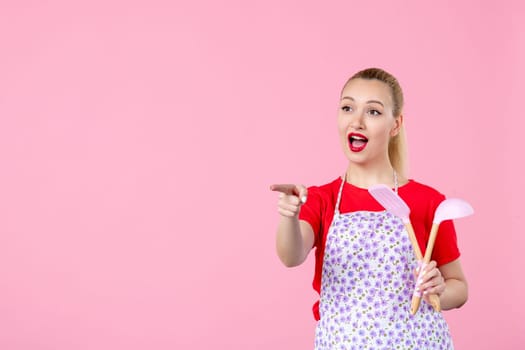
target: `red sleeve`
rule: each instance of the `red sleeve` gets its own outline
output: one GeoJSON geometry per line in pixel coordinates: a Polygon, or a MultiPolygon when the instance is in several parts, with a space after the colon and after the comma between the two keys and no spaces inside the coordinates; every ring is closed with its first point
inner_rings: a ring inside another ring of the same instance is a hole
{"type": "Polygon", "coordinates": [[[436,240],[435,245],[432,256],[432,259],[436,261],[438,266],[446,264],[455,260],[459,258],[460,254],[457,243],[457,238],[454,225],[452,220],[447,220],[442,222],[439,227],[438,234],[436,240]]]}
{"type": "MultiPolygon", "coordinates": [[[[445,196],[433,188],[413,181],[407,185],[400,188],[400,189],[411,210],[410,218],[412,221],[415,231],[422,252],[424,255],[433,221],[435,212],[440,203],[445,200],[445,196]]],[[[451,219],[440,223],[431,259],[436,261],[437,265],[440,266],[456,260],[460,256],[460,252],[458,248],[455,228],[451,219]]]]}
{"type": "Polygon", "coordinates": [[[299,215],[299,219],[308,222],[312,228],[314,232],[314,248],[318,244],[321,233],[322,221],[322,202],[321,197],[319,191],[319,187],[313,186],[308,188],[308,195],[306,203],[302,205],[299,215]]]}

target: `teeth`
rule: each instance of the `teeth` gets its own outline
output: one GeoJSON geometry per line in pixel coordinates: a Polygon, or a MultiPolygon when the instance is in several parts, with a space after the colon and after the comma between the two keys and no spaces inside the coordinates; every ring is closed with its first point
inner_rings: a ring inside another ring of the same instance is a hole
{"type": "Polygon", "coordinates": [[[363,140],[363,141],[367,139],[365,138],[364,138],[357,136],[351,136],[352,139],[359,140],[363,140]]]}

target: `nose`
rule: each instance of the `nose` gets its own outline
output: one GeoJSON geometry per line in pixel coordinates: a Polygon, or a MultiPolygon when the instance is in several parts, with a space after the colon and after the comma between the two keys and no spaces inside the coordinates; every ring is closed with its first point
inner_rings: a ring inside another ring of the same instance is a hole
{"type": "Polygon", "coordinates": [[[350,123],[350,127],[354,129],[355,130],[359,130],[364,128],[364,112],[360,112],[358,113],[354,113],[351,118],[350,123]]]}

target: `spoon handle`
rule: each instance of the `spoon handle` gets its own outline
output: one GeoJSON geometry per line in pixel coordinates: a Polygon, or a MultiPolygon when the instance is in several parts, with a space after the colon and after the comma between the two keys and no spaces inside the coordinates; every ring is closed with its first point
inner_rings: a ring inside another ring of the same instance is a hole
{"type": "MultiPolygon", "coordinates": [[[[425,255],[423,258],[423,262],[427,265],[430,261],[433,249],[439,226],[439,223],[434,223],[432,227],[429,239],[427,243],[427,247],[425,251],[425,255]]],[[[413,316],[418,311],[421,301],[421,293],[415,291],[412,298],[411,307],[410,311],[413,316]]],[[[429,296],[430,302],[435,311],[441,311],[440,301],[438,295],[434,294],[429,296]]],[[[420,253],[416,252],[416,256],[420,261],[422,255],[418,245],[417,249],[420,253]]],[[[413,249],[416,250],[416,248],[413,249]]]]}

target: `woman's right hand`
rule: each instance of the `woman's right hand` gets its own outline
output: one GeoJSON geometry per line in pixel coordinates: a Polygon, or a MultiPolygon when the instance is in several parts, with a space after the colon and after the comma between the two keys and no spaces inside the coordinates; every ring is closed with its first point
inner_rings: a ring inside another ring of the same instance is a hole
{"type": "Polygon", "coordinates": [[[306,202],[308,193],[306,187],[302,185],[290,184],[275,184],[269,187],[273,191],[280,192],[278,203],[278,211],[281,216],[277,231],[276,243],[277,253],[284,265],[290,267],[297,266],[303,263],[308,255],[314,244],[314,233],[309,223],[298,219],[301,206],[306,202]]]}
{"type": "Polygon", "coordinates": [[[293,218],[298,216],[301,207],[306,201],[308,192],[306,187],[302,185],[298,184],[275,184],[270,186],[270,190],[280,192],[278,204],[278,211],[282,216],[287,217],[293,218]]]}

